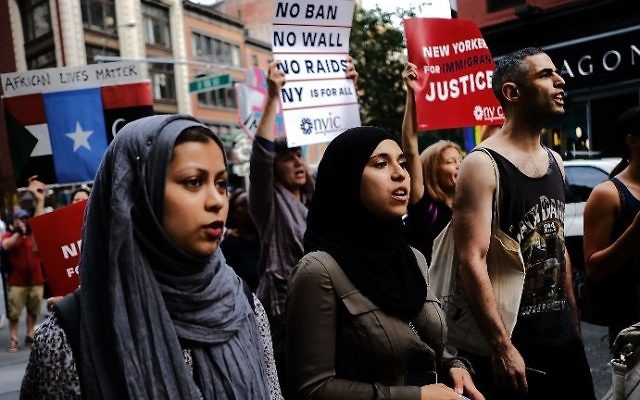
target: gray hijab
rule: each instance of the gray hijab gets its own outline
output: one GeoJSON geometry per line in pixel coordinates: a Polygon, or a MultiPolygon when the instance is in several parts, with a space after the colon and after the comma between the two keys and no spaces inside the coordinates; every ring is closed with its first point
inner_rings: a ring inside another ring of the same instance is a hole
{"type": "MultiPolygon", "coordinates": [[[[80,266],[81,288],[81,336],[82,356],[79,371],[83,398],[188,399],[263,399],[268,397],[263,359],[255,320],[239,279],[227,265],[219,249],[212,257],[197,257],[180,250],[165,234],[161,222],[166,173],[176,139],[185,129],[199,127],[209,129],[190,116],[173,115],[148,117],[127,124],[118,134],[107,150],[98,171],[87,209],[80,266]],[[185,362],[182,348],[191,348],[193,372],[185,362]]],[[[221,141],[210,134],[221,148],[221,141]]]]}

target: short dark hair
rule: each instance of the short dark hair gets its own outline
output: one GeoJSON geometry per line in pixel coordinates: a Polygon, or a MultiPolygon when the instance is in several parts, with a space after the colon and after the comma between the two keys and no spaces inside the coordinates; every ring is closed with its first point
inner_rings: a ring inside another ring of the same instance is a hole
{"type": "Polygon", "coordinates": [[[617,145],[622,153],[623,157],[628,158],[629,156],[629,150],[626,141],[626,135],[632,135],[640,138],[640,107],[633,107],[621,114],[616,120],[613,125],[613,136],[617,145]]]}
{"type": "Polygon", "coordinates": [[[285,137],[279,137],[274,139],[274,146],[276,158],[280,158],[280,157],[288,154],[289,153],[294,153],[301,150],[301,146],[293,147],[289,148],[285,137]]]}
{"type": "Polygon", "coordinates": [[[502,91],[502,86],[507,82],[512,82],[519,83],[523,82],[525,72],[522,67],[523,60],[528,57],[543,53],[545,51],[539,47],[528,47],[516,51],[503,57],[496,62],[496,66],[493,73],[492,82],[492,88],[495,95],[503,107],[506,105],[506,100],[503,96],[502,91]]]}
{"type": "Polygon", "coordinates": [[[86,193],[88,197],[89,195],[90,197],[91,192],[89,188],[87,187],[80,187],[76,189],[71,193],[71,199],[73,199],[77,193],[82,192],[86,193]]]}

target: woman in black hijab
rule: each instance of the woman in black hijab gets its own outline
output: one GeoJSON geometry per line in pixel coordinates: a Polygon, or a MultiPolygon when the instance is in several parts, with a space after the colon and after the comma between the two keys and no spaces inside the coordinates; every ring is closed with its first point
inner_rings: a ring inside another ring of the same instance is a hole
{"type": "Polygon", "coordinates": [[[79,344],[71,351],[65,335],[54,315],[37,332],[22,390],[22,398],[161,399],[263,399],[280,397],[273,360],[269,353],[271,346],[264,310],[254,297],[254,312],[241,281],[227,265],[218,247],[228,209],[226,159],[221,141],[205,126],[190,116],[150,116],[130,123],[122,129],[108,148],[100,166],[87,208],[80,267],[79,320],[79,344]]]}
{"type": "Polygon", "coordinates": [[[402,216],[406,213],[410,184],[405,157],[396,141],[385,131],[370,126],[346,130],[329,145],[319,166],[314,196],[310,206],[304,243],[306,255],[292,272],[287,301],[288,330],[287,353],[288,377],[295,399],[459,399],[463,391],[473,399],[484,399],[476,389],[464,361],[450,356],[445,350],[446,328],[442,312],[436,299],[428,288],[427,266],[423,256],[408,246],[401,235],[402,216]],[[441,371],[443,375],[454,389],[438,383],[437,375],[441,371]]]}

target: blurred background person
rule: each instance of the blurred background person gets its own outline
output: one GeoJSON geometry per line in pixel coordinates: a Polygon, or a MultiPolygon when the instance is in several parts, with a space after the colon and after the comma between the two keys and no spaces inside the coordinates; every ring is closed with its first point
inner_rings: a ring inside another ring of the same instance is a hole
{"type": "Polygon", "coordinates": [[[609,332],[610,348],[620,330],[640,320],[640,245],[640,149],[640,108],[636,107],[624,112],[614,125],[614,137],[622,152],[623,161],[611,171],[610,179],[596,186],[587,200],[584,211],[584,250],[586,270],[589,278],[595,282],[592,290],[604,290],[597,306],[603,309],[610,321],[609,332]]]}
{"type": "Polygon", "coordinates": [[[71,198],[71,202],[72,204],[83,200],[88,200],[91,192],[89,188],[85,187],[81,187],[76,189],[72,192],[71,198]]]}
{"type": "Polygon", "coordinates": [[[17,352],[19,348],[18,330],[19,320],[24,308],[27,310],[26,331],[23,343],[28,346],[33,343],[34,328],[40,311],[44,292],[44,278],[40,261],[33,242],[29,220],[30,215],[26,210],[20,209],[14,215],[13,228],[2,236],[2,251],[7,253],[10,265],[7,282],[8,290],[8,299],[9,341],[7,348],[7,352],[17,352]]]}
{"type": "Polygon", "coordinates": [[[227,229],[220,246],[228,265],[232,267],[235,271],[249,286],[252,291],[255,291],[258,285],[259,278],[258,273],[258,263],[260,251],[260,244],[257,229],[249,212],[248,201],[248,195],[246,191],[238,189],[229,197],[229,217],[227,221],[227,229]]]}
{"type": "MultiPolygon", "coordinates": [[[[313,192],[314,183],[309,170],[302,157],[302,149],[298,147],[288,148],[286,138],[275,138],[275,123],[281,89],[285,83],[285,74],[278,67],[280,61],[274,61],[269,64],[267,75],[268,96],[254,139],[250,161],[250,170],[249,205],[251,214],[258,230],[261,246],[258,270],[260,277],[256,294],[266,308],[271,324],[274,350],[280,381],[284,387],[285,371],[284,349],[286,328],[285,303],[289,273],[303,255],[303,237],[306,229],[307,207],[313,192]]],[[[347,63],[346,77],[356,82],[358,75],[353,65],[353,59],[348,56],[347,63]]]]}

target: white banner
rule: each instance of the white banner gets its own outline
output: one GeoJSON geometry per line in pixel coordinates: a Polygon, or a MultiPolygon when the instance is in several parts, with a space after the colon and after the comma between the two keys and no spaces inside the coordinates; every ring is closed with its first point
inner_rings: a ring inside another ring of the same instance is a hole
{"type": "Polygon", "coordinates": [[[98,87],[113,84],[133,83],[142,81],[141,64],[137,62],[112,62],[74,67],[51,68],[34,70],[22,72],[8,73],[0,75],[4,97],[9,97],[30,94],[98,87]]]}
{"type": "Polygon", "coordinates": [[[287,82],[281,90],[280,96],[288,145],[292,147],[329,141],[346,129],[360,125],[360,119],[356,92],[352,81],[345,79],[349,46],[350,32],[355,2],[350,0],[312,0],[286,1],[278,0],[276,4],[276,13],[274,19],[272,46],[274,58],[281,62],[279,68],[285,73],[287,82]]]}
{"type": "Polygon", "coordinates": [[[274,24],[304,25],[327,26],[336,26],[351,27],[354,9],[354,0],[326,0],[322,2],[310,0],[302,0],[298,1],[276,1],[276,14],[274,20],[274,24]]]}
{"type": "Polygon", "coordinates": [[[349,128],[360,126],[360,119],[358,103],[347,105],[327,106],[327,107],[290,110],[284,112],[284,120],[287,131],[287,142],[290,147],[327,142],[332,140],[336,136],[349,128]]]}

